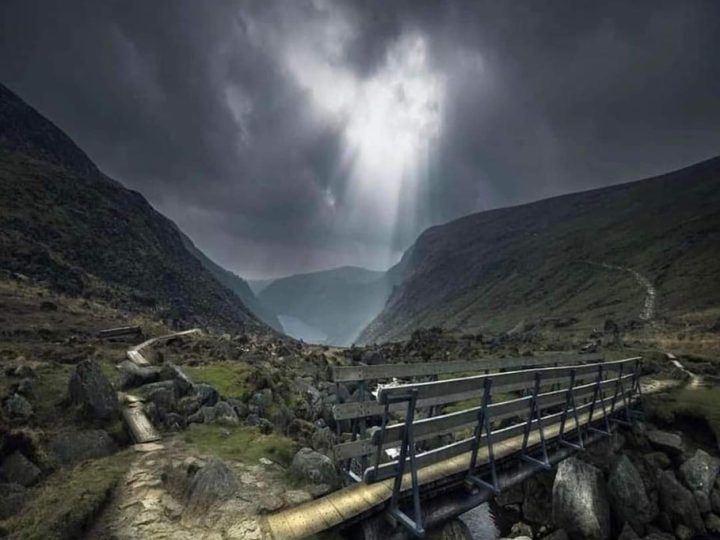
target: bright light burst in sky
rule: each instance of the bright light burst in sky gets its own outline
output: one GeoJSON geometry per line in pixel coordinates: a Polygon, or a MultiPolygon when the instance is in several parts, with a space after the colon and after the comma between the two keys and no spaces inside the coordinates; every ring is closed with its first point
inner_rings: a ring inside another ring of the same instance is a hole
{"type": "Polygon", "coordinates": [[[325,114],[342,123],[344,127],[345,159],[339,168],[348,172],[341,185],[332,186],[327,199],[342,209],[336,228],[351,231],[363,231],[368,238],[387,245],[387,264],[394,256],[391,244],[398,227],[410,225],[399,221],[413,219],[422,183],[427,179],[427,164],[431,150],[440,132],[444,86],[442,77],[430,69],[426,40],[420,35],[404,35],[389,48],[382,65],[366,79],[361,79],[333,59],[341,52],[337,34],[331,42],[333,46],[320,55],[316,48],[294,48],[288,54],[288,65],[300,84],[309,91],[315,106],[325,114]]]}

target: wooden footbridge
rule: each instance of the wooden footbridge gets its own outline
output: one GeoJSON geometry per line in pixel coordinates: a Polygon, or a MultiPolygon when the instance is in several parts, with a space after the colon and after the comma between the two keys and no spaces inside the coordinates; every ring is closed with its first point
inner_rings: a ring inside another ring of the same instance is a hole
{"type": "Polygon", "coordinates": [[[304,538],[326,530],[360,527],[366,539],[379,536],[368,524],[378,523],[380,518],[416,537],[423,537],[426,530],[447,521],[576,452],[611,434],[616,424],[629,425],[639,411],[631,410],[640,397],[640,357],[605,362],[600,355],[554,355],[458,362],[340,367],[334,369],[334,381],[358,385],[360,400],[336,405],[333,412],[343,441],[334,448],[335,458],[351,484],[326,496],[267,517],[267,528],[273,538],[285,540],[304,538]]]}

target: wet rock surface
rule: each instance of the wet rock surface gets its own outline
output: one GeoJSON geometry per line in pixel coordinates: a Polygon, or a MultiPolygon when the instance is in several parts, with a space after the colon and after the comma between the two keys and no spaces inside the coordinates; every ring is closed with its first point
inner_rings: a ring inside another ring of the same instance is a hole
{"type": "Polygon", "coordinates": [[[71,402],[81,406],[84,411],[93,418],[101,420],[108,420],[118,415],[119,407],[116,392],[102,371],[100,366],[95,360],[83,360],[76,367],[69,381],[69,394],[71,402]]]}

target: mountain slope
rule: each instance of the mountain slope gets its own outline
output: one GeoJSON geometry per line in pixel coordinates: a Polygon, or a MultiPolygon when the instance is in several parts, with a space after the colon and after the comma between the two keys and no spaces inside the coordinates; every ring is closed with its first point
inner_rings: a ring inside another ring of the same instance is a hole
{"type": "Polygon", "coordinates": [[[607,317],[626,323],[641,319],[647,292],[632,271],[649,281],[656,290],[656,313],[660,322],[677,322],[682,317],[719,317],[720,294],[720,157],[659,177],[471,215],[425,231],[413,246],[404,270],[402,285],[394,291],[381,314],[362,332],[359,341],[370,342],[401,339],[420,327],[440,326],[472,332],[507,331],[519,323],[566,316],[578,318],[580,327],[601,326],[607,317]]]}
{"type": "Polygon", "coordinates": [[[251,289],[248,283],[241,277],[223,268],[211,260],[201,251],[197,248],[187,235],[181,232],[181,237],[185,246],[215,278],[221,284],[237,295],[246,307],[263,322],[279,332],[283,332],[283,328],[275,313],[262,304],[251,289]]]}
{"type": "Polygon", "coordinates": [[[176,225],[152,208],[143,197],[102,174],[87,156],[59,129],[0,84],[0,272],[24,276],[58,291],[79,296],[93,297],[130,310],[152,310],[158,318],[178,323],[210,325],[222,328],[268,330],[230,290],[220,284],[186,248],[176,225]]]}
{"type": "Polygon", "coordinates": [[[348,345],[355,339],[360,331],[382,308],[390,292],[392,284],[386,272],[368,270],[363,268],[346,266],[329,270],[291,276],[275,280],[260,292],[259,300],[279,315],[287,332],[294,337],[312,342],[322,342],[337,345],[348,345]]]}

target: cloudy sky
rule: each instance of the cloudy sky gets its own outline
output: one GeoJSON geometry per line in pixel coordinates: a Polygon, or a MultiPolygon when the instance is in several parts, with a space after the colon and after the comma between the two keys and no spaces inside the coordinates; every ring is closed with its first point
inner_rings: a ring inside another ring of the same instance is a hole
{"type": "Polygon", "coordinates": [[[0,5],[0,80],[51,119],[79,143],[105,172],[146,196],[154,206],[177,222],[209,256],[243,276],[257,278],[350,264],[382,269],[393,263],[424,228],[472,212],[653,175],[720,154],[720,5],[719,1],[442,0],[434,1],[229,0],[77,1],[4,0],[0,5]]]}

